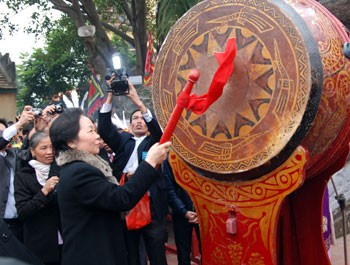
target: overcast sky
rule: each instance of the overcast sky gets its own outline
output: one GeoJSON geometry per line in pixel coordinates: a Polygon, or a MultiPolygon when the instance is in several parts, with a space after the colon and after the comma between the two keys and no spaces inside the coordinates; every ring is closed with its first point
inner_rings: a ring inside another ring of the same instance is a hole
{"type": "MultiPolygon", "coordinates": [[[[43,47],[44,43],[44,39],[35,39],[34,34],[26,34],[21,31],[17,32],[12,36],[8,35],[5,28],[3,30],[4,37],[0,41],[0,53],[3,55],[9,53],[11,61],[15,62],[16,64],[20,64],[21,62],[19,57],[21,53],[27,53],[31,54],[34,48],[43,47]]],[[[20,28],[26,26],[30,20],[30,16],[36,8],[34,7],[29,7],[17,14],[12,14],[9,20],[13,23],[19,24],[20,28]]],[[[9,12],[7,8],[5,3],[0,2],[0,16],[2,12],[3,13],[9,12]]],[[[55,15],[58,16],[59,12],[56,11],[55,15]]]]}

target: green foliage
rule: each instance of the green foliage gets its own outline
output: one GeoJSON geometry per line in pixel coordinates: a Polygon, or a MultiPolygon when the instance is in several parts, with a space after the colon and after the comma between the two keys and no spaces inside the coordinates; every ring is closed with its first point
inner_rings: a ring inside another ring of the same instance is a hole
{"type": "Polygon", "coordinates": [[[201,0],[159,0],[158,2],[157,23],[158,27],[157,34],[159,43],[162,43],[167,35],[171,28],[181,16],[197,3],[201,2],[201,0]]]}
{"type": "MultiPolygon", "coordinates": [[[[28,21],[28,25],[25,30],[35,34],[44,34],[47,39],[45,49],[36,49],[31,56],[25,55],[23,64],[19,66],[17,71],[18,77],[17,83],[19,88],[18,101],[19,109],[25,104],[30,104],[37,106],[47,104],[53,94],[69,90],[73,87],[87,87],[87,83],[90,72],[87,66],[88,56],[81,39],[76,35],[77,25],[81,23],[73,15],[69,18],[64,17],[55,24],[48,14],[53,5],[67,15],[75,12],[72,6],[72,1],[62,1],[67,5],[65,10],[56,0],[4,0],[8,7],[18,13],[29,6],[33,5],[37,7],[37,11],[32,14],[32,21],[28,21]]],[[[189,8],[201,1],[197,0],[142,0],[138,1],[130,0],[94,0],[97,13],[89,6],[85,6],[84,1],[79,1],[81,14],[86,24],[92,23],[91,18],[97,15],[100,22],[104,25],[108,24],[118,30],[109,33],[112,39],[112,43],[116,50],[121,53],[126,68],[132,70],[137,63],[137,70],[143,63],[140,53],[136,53],[130,45],[130,37],[137,27],[147,24],[147,29],[152,31],[154,36],[158,37],[161,43],[172,26],[189,8]],[[132,12],[137,10],[136,6],[145,4],[147,12],[145,22],[139,21],[139,24],[131,25],[137,15],[132,12]],[[155,14],[157,4],[158,8],[157,19],[155,14]],[[129,36],[128,41],[124,40],[125,36],[129,36]],[[88,10],[92,13],[84,12],[88,10]]],[[[11,24],[9,20],[12,14],[3,14],[0,9],[0,39],[4,30],[12,32],[18,30],[17,25],[11,24]]],[[[102,46],[95,50],[101,49],[104,55],[108,56],[109,46],[102,46]]],[[[95,41],[102,44],[104,39],[95,41]]],[[[135,46],[140,52],[140,45],[135,46]]],[[[150,98],[150,95],[144,95],[145,98],[150,98]]]]}
{"type": "Polygon", "coordinates": [[[76,37],[76,29],[68,18],[64,17],[57,21],[52,31],[47,34],[46,49],[35,49],[32,55],[27,57],[24,61],[22,65],[18,66],[18,84],[19,90],[17,107],[20,109],[26,104],[37,106],[48,104],[53,95],[70,90],[74,87],[87,88],[90,71],[86,63],[87,60],[81,39],[76,37]]]}
{"type": "Polygon", "coordinates": [[[157,1],[155,0],[146,0],[147,11],[146,18],[147,29],[150,30],[155,34],[157,30],[156,17],[156,13],[157,1]]]}
{"type": "Polygon", "coordinates": [[[34,33],[37,37],[43,33],[45,34],[51,30],[52,26],[52,21],[50,12],[51,8],[50,2],[45,0],[7,0],[3,1],[7,6],[14,13],[3,13],[0,9],[0,40],[6,32],[11,35],[19,30],[18,25],[11,22],[10,19],[16,13],[18,17],[19,15],[30,6],[35,6],[36,10],[38,10],[31,15],[31,21],[28,21],[28,25],[22,30],[28,33],[34,33]]]}
{"type": "Polygon", "coordinates": [[[98,0],[94,1],[96,8],[101,20],[112,24],[117,23],[121,23],[125,21],[126,21],[125,14],[122,7],[122,3],[120,2],[124,2],[126,1],[105,0],[98,0]]]}
{"type": "Polygon", "coordinates": [[[125,40],[118,36],[113,36],[112,41],[111,41],[117,52],[120,53],[123,66],[129,71],[129,70],[134,68],[136,64],[136,58],[134,49],[128,44],[125,40]]]}

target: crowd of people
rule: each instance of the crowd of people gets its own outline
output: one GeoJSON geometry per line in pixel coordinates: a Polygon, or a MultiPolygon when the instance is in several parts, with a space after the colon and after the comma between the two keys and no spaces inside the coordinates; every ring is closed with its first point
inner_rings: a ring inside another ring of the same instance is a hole
{"type": "Polygon", "coordinates": [[[133,85],[129,81],[129,93],[125,96],[138,108],[130,115],[130,126],[128,131],[118,129],[111,121],[113,94],[110,90],[105,102],[99,111],[97,124],[78,108],[69,108],[58,114],[54,105],[47,106],[40,114],[36,113],[31,106],[26,106],[16,122],[10,124],[0,118],[0,210],[2,216],[0,226],[2,237],[0,248],[0,256],[13,257],[29,264],[62,265],[88,264],[123,265],[167,265],[166,250],[167,231],[165,221],[171,207],[173,215],[175,240],[178,251],[178,265],[190,265],[191,237],[193,227],[199,233],[197,216],[190,198],[182,188],[176,184],[169,164],[166,159],[171,146],[170,142],[158,144],[162,134],[162,130],[151,112],[143,103],[133,85]],[[129,228],[125,220],[129,213],[144,196],[148,196],[151,221],[138,228],[129,228]],[[122,178],[125,184],[119,185],[122,178]]]}

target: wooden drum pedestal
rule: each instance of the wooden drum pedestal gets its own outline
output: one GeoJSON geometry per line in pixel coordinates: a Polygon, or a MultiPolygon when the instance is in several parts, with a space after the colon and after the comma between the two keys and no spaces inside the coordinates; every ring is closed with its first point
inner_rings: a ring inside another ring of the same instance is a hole
{"type": "Polygon", "coordinates": [[[202,265],[246,264],[277,264],[277,240],[278,218],[284,198],[301,186],[305,178],[304,166],[306,162],[307,152],[300,146],[284,164],[274,171],[256,180],[234,183],[211,180],[200,175],[193,170],[174,153],[169,154],[169,160],[177,181],[190,195],[193,201],[199,217],[202,248],[202,265]],[[235,233],[228,233],[226,225],[231,219],[237,224],[227,224],[236,227],[235,233]]]}

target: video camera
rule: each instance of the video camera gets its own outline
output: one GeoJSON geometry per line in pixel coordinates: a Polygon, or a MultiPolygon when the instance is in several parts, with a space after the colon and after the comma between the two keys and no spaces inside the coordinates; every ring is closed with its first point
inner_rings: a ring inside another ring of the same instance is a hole
{"type": "Polygon", "coordinates": [[[124,95],[129,93],[128,79],[127,81],[128,75],[121,69],[113,69],[115,70],[110,70],[109,73],[106,74],[105,79],[108,80],[111,78],[114,73],[115,78],[112,81],[110,86],[113,93],[116,96],[124,95]]]}
{"type": "MultiPolygon", "coordinates": [[[[52,114],[61,114],[64,110],[62,104],[63,103],[59,103],[55,105],[54,105],[55,107],[54,112],[53,110],[52,114]]],[[[40,108],[33,108],[32,110],[34,113],[35,117],[39,117],[42,116],[43,110],[40,108]]]]}
{"type": "Polygon", "coordinates": [[[128,75],[125,71],[121,66],[120,55],[117,53],[112,56],[113,65],[114,69],[109,69],[105,77],[105,80],[110,80],[113,74],[115,76],[110,85],[112,91],[115,96],[125,95],[129,93],[128,76],[128,75]]]}

